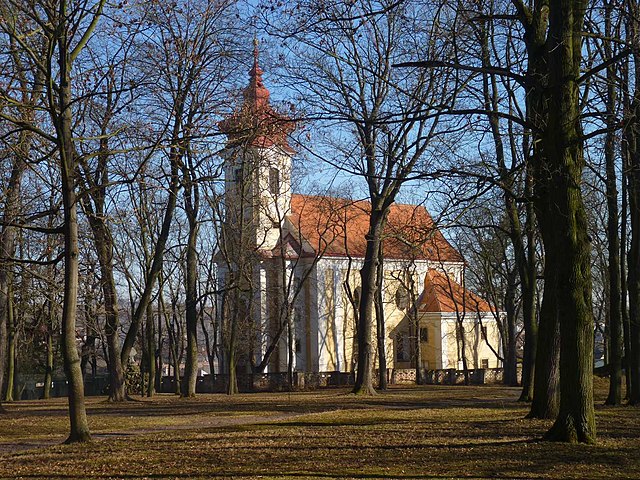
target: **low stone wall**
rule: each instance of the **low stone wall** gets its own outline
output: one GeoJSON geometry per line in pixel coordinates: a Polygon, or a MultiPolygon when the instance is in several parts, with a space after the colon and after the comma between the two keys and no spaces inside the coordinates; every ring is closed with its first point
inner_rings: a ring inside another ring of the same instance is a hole
{"type": "MultiPolygon", "coordinates": [[[[293,372],[293,388],[297,390],[311,390],[322,388],[353,385],[354,381],[353,374],[342,372],[325,372],[315,373],[293,372]]],[[[237,375],[238,388],[240,392],[285,391],[289,389],[288,374],[284,373],[244,374],[237,375]]],[[[225,393],[228,382],[228,375],[219,374],[198,376],[196,388],[196,393],[225,393]]],[[[167,393],[175,393],[175,381],[173,377],[163,377],[160,392],[167,393]]]]}
{"type": "MultiPolygon", "coordinates": [[[[449,385],[464,384],[465,379],[463,371],[452,369],[429,370],[423,369],[420,373],[424,383],[429,384],[449,385]]],[[[468,370],[469,378],[469,383],[473,385],[492,384],[498,384],[502,382],[503,376],[503,369],[499,368],[491,369],[472,369],[468,370]]],[[[412,384],[416,383],[416,369],[397,369],[393,371],[392,379],[392,383],[397,384],[412,384]]]]}

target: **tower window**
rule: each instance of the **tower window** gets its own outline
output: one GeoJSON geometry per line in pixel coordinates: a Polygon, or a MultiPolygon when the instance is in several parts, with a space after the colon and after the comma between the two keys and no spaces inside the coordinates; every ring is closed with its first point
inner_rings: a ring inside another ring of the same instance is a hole
{"type": "Polygon", "coordinates": [[[405,334],[400,332],[396,334],[396,361],[404,362],[405,361],[409,361],[409,355],[408,336],[405,334]]]}
{"type": "Polygon", "coordinates": [[[236,168],[235,168],[233,172],[234,182],[236,183],[240,183],[242,180],[242,168],[240,167],[236,168]]]}
{"type": "Polygon", "coordinates": [[[269,167],[269,185],[270,193],[277,196],[280,192],[280,173],[278,169],[274,167],[269,167]]]}
{"type": "Polygon", "coordinates": [[[428,330],[428,328],[424,327],[422,328],[420,328],[420,341],[423,343],[428,343],[429,339],[428,330]]]}

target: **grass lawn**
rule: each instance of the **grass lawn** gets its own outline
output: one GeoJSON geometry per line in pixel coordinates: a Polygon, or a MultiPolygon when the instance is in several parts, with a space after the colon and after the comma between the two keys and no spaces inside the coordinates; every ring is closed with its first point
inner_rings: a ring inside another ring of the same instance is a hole
{"type": "Polygon", "coordinates": [[[67,433],[66,400],[18,402],[6,405],[9,413],[0,417],[0,477],[5,478],[322,478],[344,477],[361,478],[640,478],[640,409],[628,407],[602,407],[607,382],[596,378],[598,444],[593,446],[559,444],[539,441],[551,422],[523,419],[528,407],[517,402],[519,389],[490,386],[481,387],[437,386],[393,388],[374,397],[354,397],[345,390],[324,390],[318,392],[240,395],[234,398],[221,395],[201,395],[194,399],[181,399],[166,394],[121,405],[106,403],[104,398],[89,398],[87,407],[94,443],[78,445],[60,445],[67,433]]]}

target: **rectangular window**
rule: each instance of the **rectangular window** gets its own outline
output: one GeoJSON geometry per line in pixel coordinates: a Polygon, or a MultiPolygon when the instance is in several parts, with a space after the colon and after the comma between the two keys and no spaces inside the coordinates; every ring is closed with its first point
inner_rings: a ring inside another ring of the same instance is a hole
{"type": "Polygon", "coordinates": [[[240,167],[238,167],[234,169],[233,174],[233,178],[235,183],[240,183],[242,180],[242,168],[240,167]]]}
{"type": "Polygon", "coordinates": [[[396,361],[404,362],[409,360],[409,349],[407,344],[408,342],[408,336],[403,333],[398,333],[396,336],[396,361]]]}
{"type": "Polygon", "coordinates": [[[489,360],[487,359],[481,359],[481,368],[484,369],[488,369],[489,367],[489,360]]]}
{"type": "Polygon", "coordinates": [[[482,337],[485,341],[486,340],[488,339],[487,332],[487,327],[485,326],[481,326],[481,331],[482,337]]]}
{"type": "Polygon", "coordinates": [[[278,169],[274,167],[269,167],[269,185],[270,193],[277,196],[280,192],[280,173],[278,169]]]}
{"type": "Polygon", "coordinates": [[[428,330],[428,328],[424,327],[426,328],[420,328],[420,341],[423,343],[428,343],[429,339],[428,330]]]}
{"type": "Polygon", "coordinates": [[[295,352],[297,353],[301,353],[301,343],[300,339],[296,339],[295,342],[295,352]]]}

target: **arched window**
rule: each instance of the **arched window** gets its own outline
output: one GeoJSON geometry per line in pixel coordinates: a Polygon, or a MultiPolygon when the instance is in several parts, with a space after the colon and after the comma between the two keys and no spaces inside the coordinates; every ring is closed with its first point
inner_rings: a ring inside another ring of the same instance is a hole
{"type": "Polygon", "coordinates": [[[353,302],[355,307],[358,308],[360,303],[361,293],[361,287],[356,287],[353,292],[353,302]]]}
{"type": "Polygon", "coordinates": [[[280,173],[278,169],[274,167],[269,167],[269,190],[272,195],[278,195],[280,192],[280,173]]]}
{"type": "Polygon", "coordinates": [[[395,302],[398,309],[402,310],[406,310],[409,305],[409,293],[405,286],[401,285],[397,290],[395,294],[395,302]]]}

